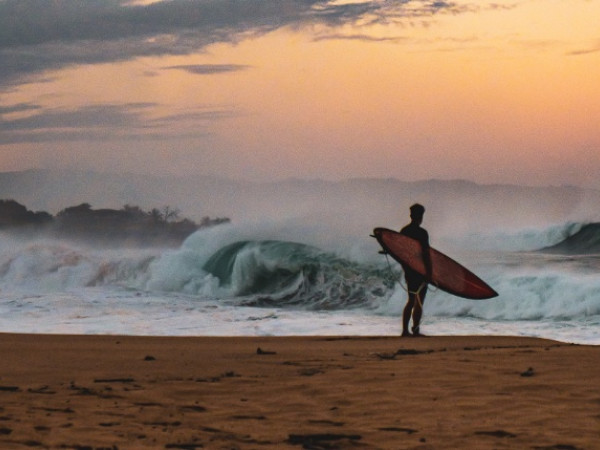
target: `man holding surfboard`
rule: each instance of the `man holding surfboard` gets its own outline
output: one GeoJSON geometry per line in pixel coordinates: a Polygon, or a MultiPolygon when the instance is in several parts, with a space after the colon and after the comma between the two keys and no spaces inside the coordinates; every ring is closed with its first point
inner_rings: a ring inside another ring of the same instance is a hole
{"type": "Polygon", "coordinates": [[[432,284],[446,292],[464,298],[476,300],[490,299],[499,296],[497,292],[484,281],[472,272],[448,256],[430,246],[428,232],[421,226],[425,210],[421,204],[415,204],[410,207],[411,222],[399,232],[381,227],[374,228],[372,235],[379,243],[383,249],[381,253],[388,255],[401,264],[404,271],[408,294],[408,300],[403,312],[403,329],[402,336],[410,336],[409,325],[411,317],[413,321],[412,336],[422,336],[419,329],[428,284],[432,284]]]}
{"type": "Polygon", "coordinates": [[[411,222],[400,230],[400,234],[404,235],[413,239],[420,243],[426,273],[423,275],[413,269],[406,264],[402,263],[408,294],[408,299],[405,307],[403,311],[403,327],[402,336],[411,336],[409,329],[409,325],[411,317],[413,322],[412,331],[412,336],[422,336],[419,328],[423,310],[423,304],[427,291],[428,282],[430,282],[432,277],[432,267],[429,248],[429,236],[427,231],[421,227],[425,210],[421,204],[415,203],[410,208],[410,212],[411,222]]]}

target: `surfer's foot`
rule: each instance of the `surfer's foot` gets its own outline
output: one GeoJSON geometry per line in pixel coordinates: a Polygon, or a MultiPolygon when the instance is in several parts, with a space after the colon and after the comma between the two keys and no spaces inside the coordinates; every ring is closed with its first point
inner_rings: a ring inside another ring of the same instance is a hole
{"type": "Polygon", "coordinates": [[[412,327],[412,336],[415,337],[425,337],[425,335],[421,333],[420,332],[419,326],[415,326],[417,327],[412,327]]]}
{"type": "Polygon", "coordinates": [[[412,337],[412,335],[407,331],[403,331],[401,335],[401,337],[412,337]]]}

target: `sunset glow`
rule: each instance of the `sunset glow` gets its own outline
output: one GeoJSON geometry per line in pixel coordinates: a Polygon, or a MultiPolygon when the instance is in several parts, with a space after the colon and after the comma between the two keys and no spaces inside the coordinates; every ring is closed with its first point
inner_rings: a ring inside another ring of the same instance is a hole
{"type": "Polygon", "coordinates": [[[337,179],[352,177],[394,177],[402,179],[462,178],[484,183],[571,184],[600,188],[600,135],[597,130],[600,119],[600,37],[597,20],[600,15],[600,0],[566,0],[482,3],[463,1],[453,3],[375,1],[359,3],[346,2],[261,0],[232,2],[136,2],[137,6],[110,7],[108,23],[95,23],[102,2],[53,1],[52,13],[36,11],[37,2],[2,0],[0,6],[0,36],[0,59],[9,63],[0,70],[0,170],[7,171],[39,167],[65,167],[89,170],[171,174],[202,174],[267,181],[289,177],[337,179]],[[27,24],[32,15],[45,24],[48,35],[7,23],[27,24]]]}

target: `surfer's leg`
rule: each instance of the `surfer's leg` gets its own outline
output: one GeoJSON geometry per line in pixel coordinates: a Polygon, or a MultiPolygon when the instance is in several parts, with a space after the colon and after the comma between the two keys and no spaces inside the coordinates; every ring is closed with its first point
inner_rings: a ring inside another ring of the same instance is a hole
{"type": "Polygon", "coordinates": [[[412,310],[412,315],[413,325],[412,330],[414,336],[420,336],[421,334],[419,329],[423,311],[423,305],[427,291],[427,285],[425,284],[420,287],[418,291],[414,294],[415,298],[414,306],[412,310]]]}
{"type": "Polygon", "coordinates": [[[415,304],[415,295],[409,291],[408,295],[408,299],[403,312],[403,323],[402,336],[410,336],[409,329],[409,324],[411,317],[413,313],[413,308],[415,304]]]}

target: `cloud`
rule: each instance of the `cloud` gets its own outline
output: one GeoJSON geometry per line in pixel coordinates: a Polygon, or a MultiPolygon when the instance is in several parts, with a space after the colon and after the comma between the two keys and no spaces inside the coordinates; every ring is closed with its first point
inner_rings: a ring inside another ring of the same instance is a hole
{"type": "MultiPolygon", "coordinates": [[[[23,83],[44,72],[73,65],[123,61],[142,56],[173,55],[184,55],[198,52],[208,45],[218,42],[234,42],[247,36],[265,33],[284,27],[299,27],[318,24],[330,27],[356,23],[383,22],[403,17],[429,16],[446,9],[456,12],[456,6],[450,3],[415,0],[388,1],[376,0],[340,4],[332,0],[171,0],[142,5],[125,0],[0,0],[0,89],[23,83]]],[[[242,67],[230,66],[238,71],[242,67]]]]}
{"type": "Polygon", "coordinates": [[[189,121],[197,123],[200,122],[211,122],[240,116],[240,113],[230,108],[223,108],[219,109],[213,109],[198,111],[186,112],[179,114],[173,114],[161,117],[152,122],[157,126],[167,125],[175,123],[180,123],[183,121],[189,121]]]}
{"type": "Polygon", "coordinates": [[[377,43],[386,42],[398,42],[407,40],[403,37],[380,37],[372,36],[365,34],[350,34],[346,35],[344,34],[335,33],[331,34],[322,35],[318,36],[313,39],[315,42],[327,40],[352,40],[366,42],[373,42],[377,43]]]}
{"type": "Polygon", "coordinates": [[[201,65],[180,65],[164,67],[163,70],[183,70],[192,74],[201,75],[207,75],[241,71],[251,67],[246,65],[228,64],[203,64],[201,65]]]}
{"type": "Polygon", "coordinates": [[[600,41],[598,41],[595,45],[585,49],[576,50],[568,52],[567,55],[572,56],[580,56],[600,52],[600,41]]]}
{"type": "Polygon", "coordinates": [[[145,113],[159,105],[152,103],[127,103],[119,104],[92,105],[70,109],[55,109],[45,110],[34,104],[19,104],[0,108],[0,145],[19,143],[34,143],[64,141],[76,141],[148,139],[166,138],[170,136],[168,130],[172,125],[186,122],[194,124],[195,131],[178,133],[178,137],[193,137],[204,136],[208,134],[199,127],[198,123],[226,119],[237,114],[228,108],[216,108],[169,115],[156,118],[148,118],[145,113]],[[11,118],[12,113],[32,113],[27,115],[11,118]]]}
{"type": "Polygon", "coordinates": [[[39,105],[28,103],[22,103],[18,104],[5,106],[0,105],[0,119],[4,115],[22,112],[36,110],[40,109],[39,105]]]}
{"type": "Polygon", "coordinates": [[[68,110],[51,110],[45,111],[34,105],[18,105],[17,107],[20,111],[24,111],[28,108],[37,112],[25,117],[13,119],[0,119],[0,130],[9,131],[39,129],[73,128],[88,127],[95,128],[140,126],[142,122],[140,118],[140,111],[155,105],[148,103],[133,103],[121,105],[94,105],[68,110]]]}

